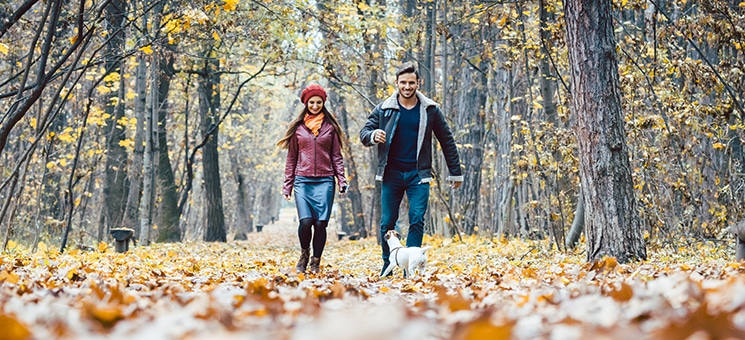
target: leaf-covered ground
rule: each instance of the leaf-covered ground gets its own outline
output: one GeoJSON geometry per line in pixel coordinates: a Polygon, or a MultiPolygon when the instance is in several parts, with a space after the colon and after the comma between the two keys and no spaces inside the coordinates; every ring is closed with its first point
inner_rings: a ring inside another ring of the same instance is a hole
{"type": "Polygon", "coordinates": [[[547,250],[547,242],[496,241],[483,238],[467,238],[463,241],[425,237],[425,244],[432,245],[426,274],[417,279],[403,279],[398,268],[392,278],[380,280],[377,276],[380,270],[379,249],[374,240],[336,241],[331,228],[321,275],[296,276],[292,270],[298,254],[294,225],[283,220],[240,242],[164,244],[135,248],[126,254],[115,253],[111,247],[102,246],[96,251],[72,251],[61,254],[42,246],[33,254],[18,247],[0,257],[0,338],[48,338],[237,339],[517,339],[710,339],[745,338],[745,279],[742,265],[728,261],[733,257],[731,246],[694,243],[672,249],[650,250],[650,261],[623,266],[610,259],[592,264],[584,263],[583,254],[566,254],[547,250]]]}

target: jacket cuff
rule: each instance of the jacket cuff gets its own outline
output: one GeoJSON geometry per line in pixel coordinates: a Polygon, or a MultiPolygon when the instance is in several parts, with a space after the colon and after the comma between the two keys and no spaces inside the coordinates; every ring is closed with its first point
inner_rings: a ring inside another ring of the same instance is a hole
{"type": "Polygon", "coordinates": [[[382,132],[386,132],[384,130],[380,129],[376,129],[372,131],[371,136],[371,141],[372,145],[376,145],[379,144],[379,143],[375,141],[375,137],[378,131],[382,132]]]}
{"type": "Polygon", "coordinates": [[[458,182],[463,182],[464,180],[464,176],[462,175],[460,176],[448,176],[447,180],[449,181],[458,182]]]}

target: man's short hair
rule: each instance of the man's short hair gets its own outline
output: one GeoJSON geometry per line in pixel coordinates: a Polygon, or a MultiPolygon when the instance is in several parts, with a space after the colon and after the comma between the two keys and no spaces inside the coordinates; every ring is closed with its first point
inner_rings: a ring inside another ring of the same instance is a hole
{"type": "Polygon", "coordinates": [[[410,73],[414,73],[415,75],[417,80],[419,80],[419,75],[418,68],[416,63],[412,61],[410,61],[402,64],[398,69],[396,73],[396,81],[398,81],[399,76],[402,74],[410,73]]]}

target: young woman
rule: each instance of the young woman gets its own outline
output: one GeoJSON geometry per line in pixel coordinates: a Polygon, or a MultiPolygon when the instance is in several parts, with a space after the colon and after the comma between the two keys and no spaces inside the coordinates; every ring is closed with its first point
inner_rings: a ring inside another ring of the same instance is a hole
{"type": "Polygon", "coordinates": [[[288,150],[285,171],[283,195],[289,201],[294,187],[295,199],[299,222],[298,233],[301,249],[301,255],[296,267],[297,272],[305,272],[309,262],[311,239],[313,247],[313,256],[310,260],[310,272],[315,273],[320,272],[320,259],[326,243],[326,229],[330,217],[334,199],[334,177],[337,180],[340,194],[346,193],[347,187],[341,150],[342,134],[340,126],[336,118],[324,105],[328,95],[321,85],[313,84],[303,90],[300,98],[305,107],[291,123],[285,135],[276,145],[288,150]]]}

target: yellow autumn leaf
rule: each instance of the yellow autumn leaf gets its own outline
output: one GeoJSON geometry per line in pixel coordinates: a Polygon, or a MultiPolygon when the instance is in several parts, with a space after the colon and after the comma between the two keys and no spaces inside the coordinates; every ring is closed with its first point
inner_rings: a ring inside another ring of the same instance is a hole
{"type": "Polygon", "coordinates": [[[145,46],[141,47],[138,49],[148,55],[153,53],[153,51],[151,45],[147,45],[145,46]]]}
{"type": "Polygon", "coordinates": [[[2,43],[0,43],[0,53],[7,55],[9,51],[9,49],[7,45],[2,43]]]}
{"type": "Polygon", "coordinates": [[[29,124],[32,128],[36,129],[37,125],[37,120],[36,118],[32,118],[29,124]]]}
{"type": "Polygon", "coordinates": [[[98,251],[103,253],[104,251],[105,253],[108,248],[108,244],[105,242],[100,242],[97,247],[97,249],[98,251]]]}
{"type": "Polygon", "coordinates": [[[107,94],[111,92],[111,88],[108,87],[103,85],[101,85],[96,88],[96,90],[101,94],[107,94]]]}
{"type": "Polygon", "coordinates": [[[48,249],[47,248],[46,244],[43,242],[39,242],[37,246],[38,252],[42,253],[46,253],[48,249]]]}
{"type": "Polygon", "coordinates": [[[0,282],[7,282],[13,284],[17,284],[20,279],[19,276],[14,273],[9,272],[5,271],[1,271],[3,272],[0,272],[0,282]]]}
{"type": "Polygon", "coordinates": [[[220,37],[219,37],[218,33],[213,31],[212,35],[215,40],[219,42],[220,41],[221,41],[220,37]]]}
{"type": "Polygon", "coordinates": [[[480,22],[479,20],[475,18],[471,18],[469,21],[470,23],[475,24],[481,23],[480,22]]]}
{"type": "Polygon", "coordinates": [[[714,149],[720,150],[725,148],[725,145],[719,142],[716,142],[712,145],[714,149]]]}
{"type": "Polygon", "coordinates": [[[223,5],[223,9],[226,11],[232,11],[236,10],[236,8],[239,2],[239,0],[224,0],[225,4],[223,5]]]}
{"type": "Polygon", "coordinates": [[[115,82],[120,80],[120,74],[117,72],[112,72],[110,73],[103,78],[104,82],[115,82]]]}

